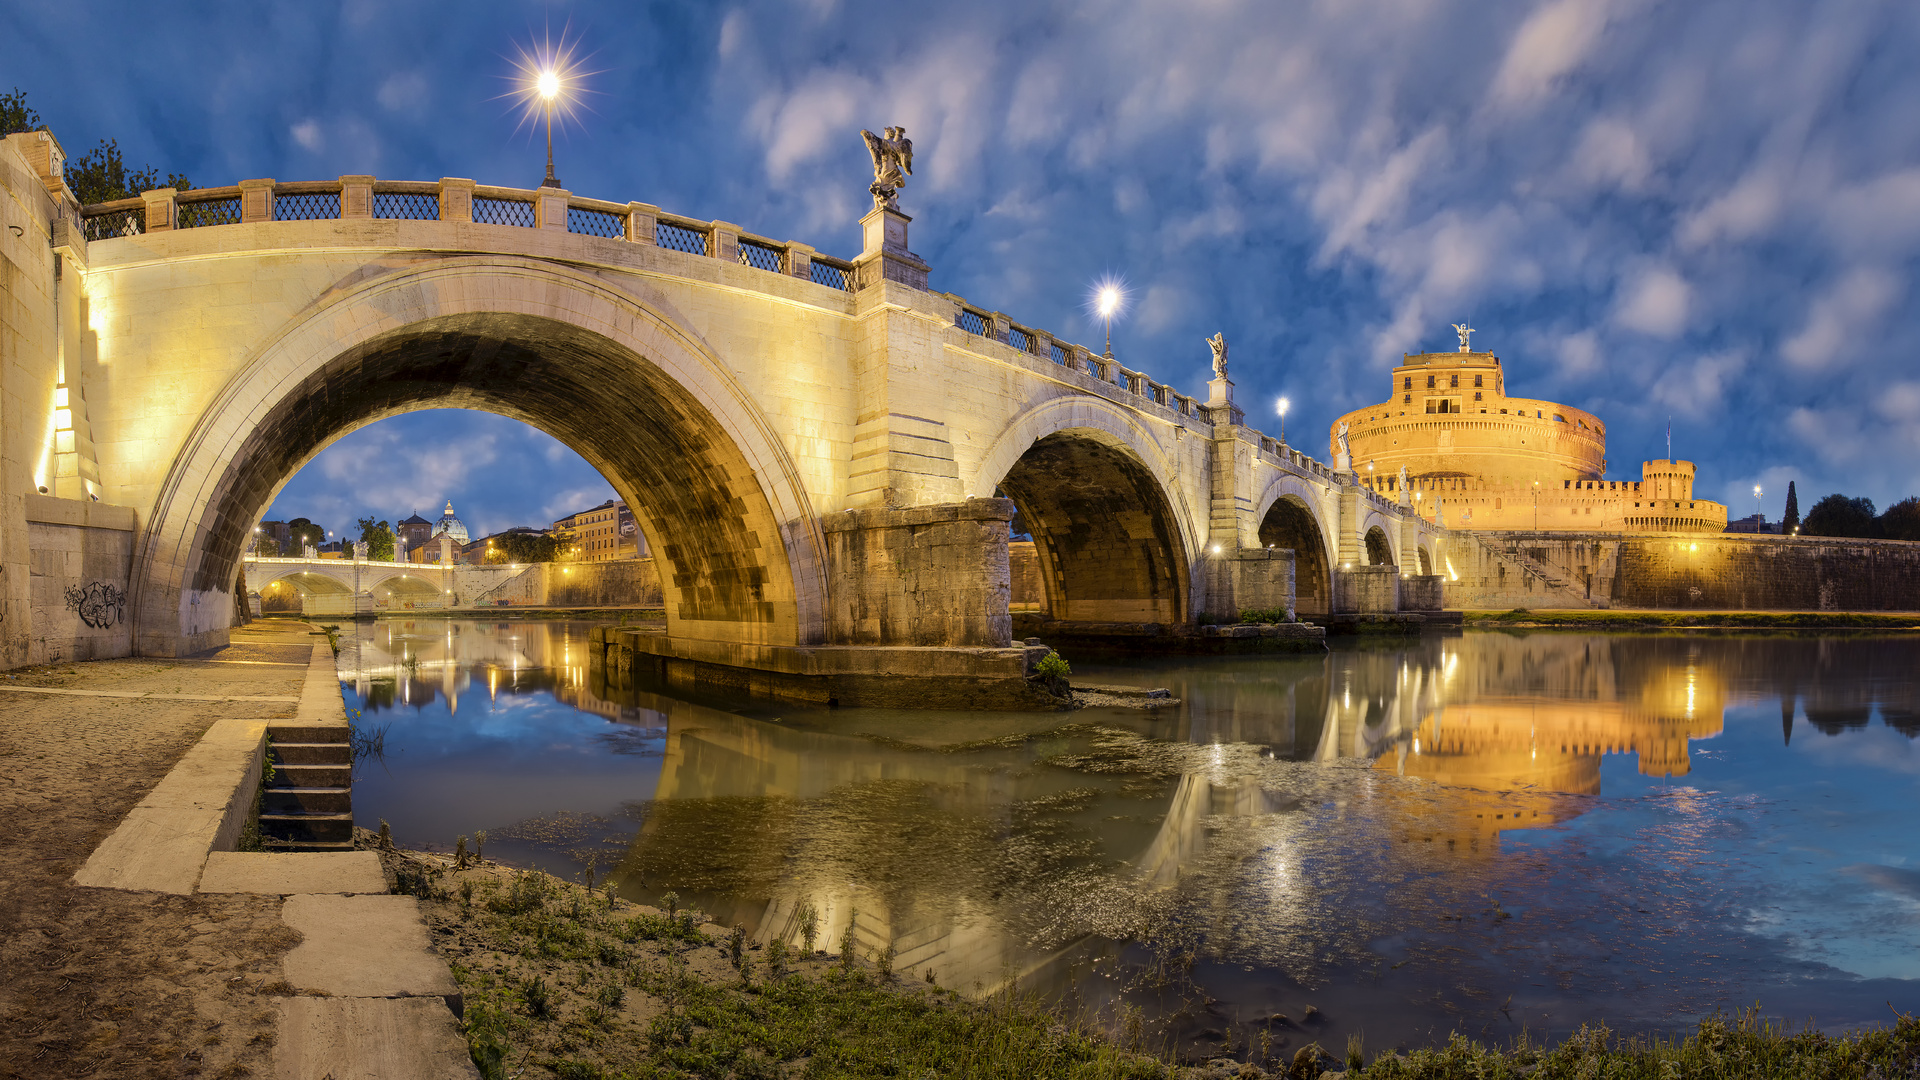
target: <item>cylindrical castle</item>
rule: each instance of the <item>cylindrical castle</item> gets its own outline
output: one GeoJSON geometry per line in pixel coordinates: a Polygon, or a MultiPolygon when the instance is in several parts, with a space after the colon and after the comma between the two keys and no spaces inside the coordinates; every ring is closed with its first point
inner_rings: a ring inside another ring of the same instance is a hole
{"type": "Polygon", "coordinates": [[[1724,505],[1692,498],[1694,464],[1686,461],[1646,461],[1640,481],[1606,480],[1606,426],[1593,414],[1555,402],[1507,396],[1498,355],[1465,351],[1407,354],[1392,374],[1392,394],[1386,401],[1345,414],[1330,428],[1330,454],[1337,454],[1339,426],[1346,424],[1354,471],[1362,484],[1391,497],[1401,493],[1399,471],[1406,469],[1406,496],[1429,518],[1439,513],[1448,527],[1490,530],[1595,531],[1722,531],[1728,518],[1724,505]]]}

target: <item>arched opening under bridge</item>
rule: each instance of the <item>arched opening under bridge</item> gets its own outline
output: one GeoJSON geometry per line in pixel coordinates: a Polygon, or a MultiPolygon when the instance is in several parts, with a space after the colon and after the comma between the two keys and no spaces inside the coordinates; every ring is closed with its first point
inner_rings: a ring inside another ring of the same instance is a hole
{"type": "Polygon", "coordinates": [[[1189,561],[1174,513],[1158,480],[1132,449],[1110,434],[1096,429],[1067,429],[1038,438],[1012,466],[998,485],[1015,504],[1034,541],[1047,614],[1054,621],[1172,623],[1183,621],[1188,611],[1189,561]]]}
{"type": "Polygon", "coordinates": [[[1395,562],[1390,543],[1383,529],[1378,526],[1374,526],[1368,529],[1364,539],[1367,564],[1374,566],[1393,566],[1395,562]]]}
{"type": "Polygon", "coordinates": [[[1258,536],[1261,546],[1294,550],[1295,556],[1295,609],[1298,617],[1325,616],[1331,611],[1331,581],[1329,560],[1321,530],[1312,512],[1298,496],[1284,495],[1275,501],[1262,520],[1258,536]]]}

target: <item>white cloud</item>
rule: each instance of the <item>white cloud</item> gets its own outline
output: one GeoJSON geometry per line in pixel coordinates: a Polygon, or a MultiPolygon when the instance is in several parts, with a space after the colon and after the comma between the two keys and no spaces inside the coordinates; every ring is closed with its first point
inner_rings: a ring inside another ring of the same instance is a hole
{"type": "Polygon", "coordinates": [[[747,20],[744,11],[736,10],[729,13],[723,20],[718,40],[718,55],[723,59],[732,57],[741,47],[747,33],[747,20]]]}
{"type": "Polygon", "coordinates": [[[1877,268],[1859,268],[1849,273],[1828,292],[1813,302],[1807,320],[1799,331],[1782,344],[1781,353],[1792,365],[1803,370],[1819,370],[1860,351],[1865,336],[1871,332],[1879,317],[1901,294],[1904,285],[1893,273],[1877,268]]]}
{"type": "Polygon", "coordinates": [[[1652,389],[1652,399],[1677,413],[1691,417],[1721,415],[1726,391],[1732,379],[1745,368],[1747,357],[1736,351],[1711,354],[1672,364],[1652,389]]]}
{"type": "Polygon", "coordinates": [[[1772,228],[1783,214],[1786,204],[1786,180],[1771,166],[1748,173],[1732,187],[1714,198],[1682,221],[1677,235],[1684,248],[1700,248],[1721,239],[1740,241],[1764,234],[1772,228]]]}
{"type": "Polygon", "coordinates": [[[1490,93],[1496,103],[1510,108],[1533,104],[1546,95],[1556,81],[1570,73],[1590,56],[1609,20],[1608,4],[1600,0],[1555,0],[1538,8],[1520,27],[1509,46],[1490,93]]]}
{"type": "Polygon", "coordinates": [[[312,119],[305,119],[293,125],[291,129],[291,135],[297,143],[307,150],[317,152],[323,147],[323,136],[318,122],[312,119]]]}
{"type": "Polygon", "coordinates": [[[1670,339],[1679,335],[1686,327],[1692,303],[1693,290],[1686,280],[1670,267],[1654,266],[1639,271],[1631,282],[1623,283],[1614,317],[1616,322],[1625,327],[1657,338],[1670,339]]]}
{"type": "Polygon", "coordinates": [[[1631,194],[1644,188],[1652,170],[1652,161],[1648,150],[1632,127],[1620,119],[1602,118],[1588,124],[1573,152],[1570,164],[1573,176],[1579,183],[1595,188],[1616,187],[1631,194]]]}
{"type": "Polygon", "coordinates": [[[375,97],[382,107],[393,112],[422,113],[431,105],[430,88],[425,75],[417,71],[396,73],[383,81],[375,97]]]}
{"type": "Polygon", "coordinates": [[[1597,331],[1589,329],[1561,338],[1556,345],[1555,352],[1561,363],[1562,372],[1569,377],[1579,377],[1591,374],[1599,368],[1602,357],[1597,331]]]}

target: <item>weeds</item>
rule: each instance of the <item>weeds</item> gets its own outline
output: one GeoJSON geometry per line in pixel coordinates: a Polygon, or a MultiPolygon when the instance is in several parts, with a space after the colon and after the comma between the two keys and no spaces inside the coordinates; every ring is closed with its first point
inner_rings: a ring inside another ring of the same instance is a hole
{"type": "Polygon", "coordinates": [[[799,927],[806,953],[814,952],[819,929],[820,918],[817,910],[810,900],[804,900],[798,909],[799,927]]]}

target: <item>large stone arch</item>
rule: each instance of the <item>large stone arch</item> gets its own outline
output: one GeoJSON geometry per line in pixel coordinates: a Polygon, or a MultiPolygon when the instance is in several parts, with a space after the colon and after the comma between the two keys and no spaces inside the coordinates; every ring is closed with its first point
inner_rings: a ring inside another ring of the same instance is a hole
{"type": "Polygon", "coordinates": [[[1095,397],[1056,398],[1027,410],[1008,424],[982,459],[967,490],[979,497],[1002,492],[1014,501],[1034,539],[1048,612],[1056,620],[1090,622],[1185,622],[1194,610],[1194,561],[1204,541],[1170,462],[1140,415],[1095,397]]]}
{"type": "Polygon", "coordinates": [[[322,299],[261,346],[204,411],[166,476],[135,562],[136,649],[152,656],[196,651],[224,641],[243,541],[281,486],[334,439],[380,419],[421,408],[473,408],[505,415],[538,427],[581,453],[627,499],[662,562],[670,635],[747,644],[810,644],[824,639],[825,574],[822,535],[800,477],[773,429],[723,361],[663,303],[643,301],[590,275],[539,260],[497,257],[450,259],[353,284],[322,299]]]}
{"type": "Polygon", "coordinates": [[[1321,491],[1293,474],[1281,472],[1267,483],[1256,506],[1256,541],[1260,546],[1292,549],[1295,553],[1295,609],[1299,616],[1331,614],[1333,603],[1333,568],[1339,549],[1330,514],[1325,512],[1321,491]]]}

